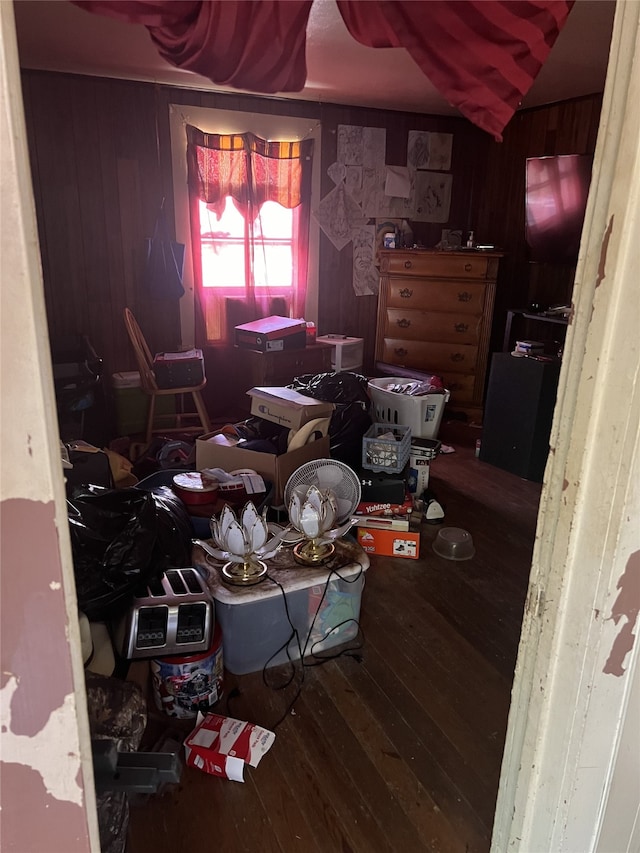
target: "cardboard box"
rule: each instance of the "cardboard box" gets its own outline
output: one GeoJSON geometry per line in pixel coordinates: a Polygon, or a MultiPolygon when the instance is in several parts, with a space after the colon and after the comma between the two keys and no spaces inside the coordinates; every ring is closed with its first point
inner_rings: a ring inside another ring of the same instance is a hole
{"type": "Polygon", "coordinates": [[[247,450],[233,443],[234,439],[221,432],[206,434],[196,439],[196,465],[198,469],[219,467],[227,471],[239,469],[253,469],[273,484],[273,505],[281,505],[286,482],[293,472],[305,463],[314,459],[330,458],[330,442],[328,436],[305,445],[299,449],[277,456],[273,454],[247,450]]]}
{"type": "Polygon", "coordinates": [[[256,387],[246,392],[251,398],[251,414],[291,429],[297,429],[312,420],[319,418],[330,417],[335,408],[334,403],[321,401],[308,397],[286,387],[256,387]]]}
{"type": "Polygon", "coordinates": [[[185,755],[187,766],[194,767],[206,773],[237,781],[244,782],[243,775],[245,763],[255,768],[263,756],[271,747],[275,739],[274,733],[254,724],[214,714],[208,714],[198,718],[196,726],[184,741],[185,755]]]}
{"type": "Polygon", "coordinates": [[[420,536],[419,532],[405,531],[397,531],[385,529],[376,529],[369,527],[363,527],[357,526],[357,533],[358,542],[367,554],[391,556],[415,559],[419,558],[420,536]]]}
{"type": "Polygon", "coordinates": [[[264,352],[288,349],[304,348],[306,344],[306,321],[276,316],[271,316],[266,318],[241,325],[235,327],[235,344],[240,347],[257,350],[264,352]]]}

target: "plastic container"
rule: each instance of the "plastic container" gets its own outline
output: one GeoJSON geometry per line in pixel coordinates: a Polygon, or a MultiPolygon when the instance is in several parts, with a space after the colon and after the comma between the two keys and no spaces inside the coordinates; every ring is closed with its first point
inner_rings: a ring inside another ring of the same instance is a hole
{"type": "Polygon", "coordinates": [[[471,559],[475,554],[475,549],[471,535],[466,530],[455,527],[445,527],[440,529],[432,546],[434,551],[437,555],[449,560],[460,561],[471,559]]]}
{"type": "Polygon", "coordinates": [[[222,633],[220,627],[216,624],[210,648],[205,652],[189,655],[175,655],[152,659],[150,663],[154,698],[157,708],[170,716],[182,719],[196,718],[199,709],[205,711],[221,699],[223,688],[223,658],[222,633]]]}
{"type": "MultiPolygon", "coordinates": [[[[149,396],[142,391],[139,371],[113,373],[112,378],[116,415],[116,427],[118,436],[132,435],[146,431],[149,402],[149,396]]],[[[169,415],[175,413],[175,397],[170,396],[161,396],[156,399],[156,415],[165,414],[169,415]]]]}
{"type": "Polygon", "coordinates": [[[380,423],[399,424],[408,426],[413,436],[423,438],[437,438],[443,416],[444,408],[450,397],[450,392],[446,389],[443,394],[430,394],[419,396],[413,396],[386,390],[388,386],[406,382],[406,377],[384,377],[369,380],[368,387],[373,406],[372,416],[380,423]]]}
{"type": "Polygon", "coordinates": [[[402,425],[392,425],[388,423],[374,423],[364,434],[362,444],[362,466],[369,470],[388,473],[399,473],[403,471],[410,457],[411,439],[411,431],[409,427],[402,425]]]}
{"type": "Polygon", "coordinates": [[[318,342],[330,345],[334,348],[331,357],[331,364],[333,372],[359,372],[363,369],[364,346],[364,339],[335,334],[330,334],[316,338],[318,342]]]}
{"type": "Polygon", "coordinates": [[[221,627],[225,654],[225,669],[234,674],[245,674],[299,659],[301,650],[305,656],[321,653],[356,637],[366,568],[353,564],[338,570],[340,576],[322,568],[295,569],[276,574],[286,597],[286,607],[281,589],[268,579],[258,585],[249,587],[229,587],[222,582],[217,571],[210,575],[209,588],[215,600],[216,624],[221,627]],[[286,611],[299,635],[299,645],[295,638],[289,642],[287,655],[286,644],[293,632],[286,611]]]}
{"type": "MultiPolygon", "coordinates": [[[[220,512],[224,501],[216,499],[221,495],[219,489],[214,492],[216,503],[210,506],[211,511],[203,515],[191,514],[198,511],[198,505],[191,504],[187,509],[191,510],[190,516],[194,537],[207,540],[211,536],[210,527],[210,519],[212,514],[220,512]]],[[[185,470],[171,469],[165,469],[154,473],[136,483],[136,488],[148,491],[164,486],[174,489],[174,476],[185,473],[185,470]]],[[[265,481],[266,491],[259,499],[255,496],[251,497],[260,513],[271,499],[272,486],[270,482],[265,481]]],[[[249,499],[244,492],[245,500],[249,499]]],[[[208,506],[204,503],[203,507],[208,506]]]]}
{"type": "Polygon", "coordinates": [[[430,439],[412,438],[411,442],[407,486],[410,493],[419,497],[428,487],[430,468],[431,461],[437,457],[441,444],[440,440],[430,439]]]}

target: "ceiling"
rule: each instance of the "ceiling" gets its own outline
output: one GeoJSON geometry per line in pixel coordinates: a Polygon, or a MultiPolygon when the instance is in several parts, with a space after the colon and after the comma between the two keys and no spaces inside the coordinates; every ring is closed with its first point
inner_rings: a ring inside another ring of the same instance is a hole
{"type": "MultiPolygon", "coordinates": [[[[15,16],[21,67],[158,82],[184,87],[222,91],[238,91],[215,85],[203,77],[171,66],[159,56],[145,28],[89,13],[63,0],[14,0],[15,16]]],[[[307,30],[307,85],[301,93],[285,95],[299,99],[454,116],[458,111],[445,101],[422,73],[404,49],[375,49],[362,46],[350,36],[341,18],[334,0],[314,0],[307,30]]],[[[616,0],[576,0],[575,5],[547,61],[521,105],[526,108],[603,91],[616,0]]]]}

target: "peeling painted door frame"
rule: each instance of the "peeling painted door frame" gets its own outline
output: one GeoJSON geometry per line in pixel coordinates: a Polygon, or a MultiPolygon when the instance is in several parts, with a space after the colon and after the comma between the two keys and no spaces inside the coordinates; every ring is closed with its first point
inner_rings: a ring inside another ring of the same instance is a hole
{"type": "Polygon", "coordinates": [[[623,749],[638,749],[638,725],[627,717],[636,706],[640,682],[638,610],[640,606],[640,397],[639,364],[640,291],[637,281],[640,259],[640,2],[621,2],[617,6],[593,175],[573,295],[574,308],[562,367],[518,659],[494,827],[492,852],[619,853],[640,850],[640,777],[637,754],[630,764],[623,749]]]}
{"type": "Polygon", "coordinates": [[[2,634],[0,691],[2,804],[1,849],[34,853],[98,853],[100,848],[89,728],[72,557],[65,498],[35,208],[28,154],[13,4],[0,1],[0,296],[1,410],[0,501],[2,530],[1,623],[2,634]]]}

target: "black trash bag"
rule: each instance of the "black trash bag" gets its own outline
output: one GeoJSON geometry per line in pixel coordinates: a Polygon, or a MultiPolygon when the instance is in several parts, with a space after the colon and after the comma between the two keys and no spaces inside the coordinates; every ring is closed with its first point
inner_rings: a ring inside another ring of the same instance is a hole
{"type": "Polygon", "coordinates": [[[182,567],[190,564],[191,548],[191,526],[189,517],[183,503],[168,489],[169,494],[154,494],[134,488],[113,490],[91,485],[74,489],[67,503],[78,605],[91,621],[108,619],[125,609],[131,600],[135,589],[146,584],[170,567],[182,567]]]}
{"type": "Polygon", "coordinates": [[[308,374],[297,377],[289,387],[300,393],[321,401],[346,404],[356,402],[362,402],[368,411],[370,404],[370,398],[367,390],[368,380],[364,375],[348,372],[335,372],[331,373],[308,374]]]}
{"type": "Polygon", "coordinates": [[[339,460],[358,470],[362,462],[362,438],[372,423],[370,412],[371,401],[367,390],[368,380],[364,375],[348,372],[310,374],[297,377],[289,387],[307,396],[324,401],[334,403],[335,409],[332,415],[329,428],[330,448],[332,458],[339,460]]]}

